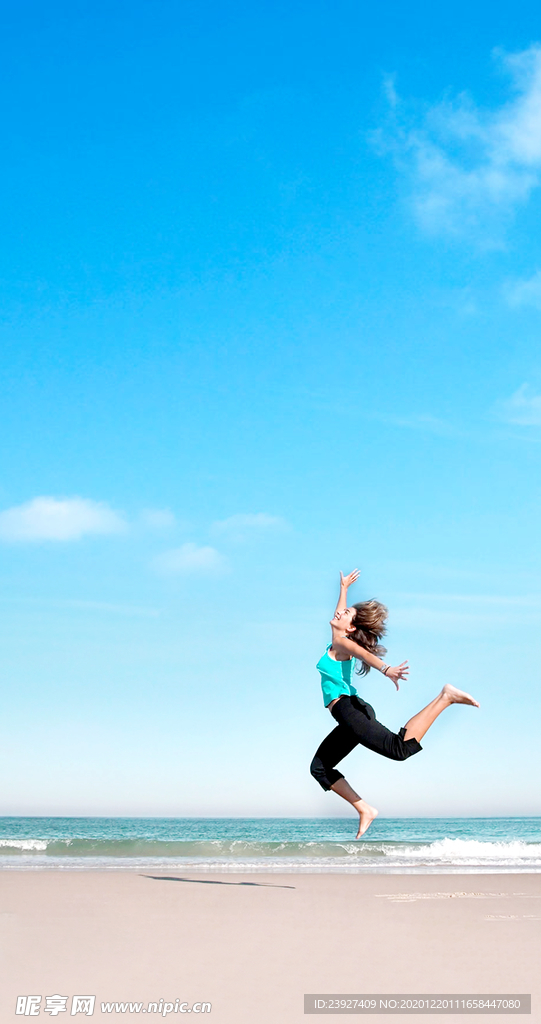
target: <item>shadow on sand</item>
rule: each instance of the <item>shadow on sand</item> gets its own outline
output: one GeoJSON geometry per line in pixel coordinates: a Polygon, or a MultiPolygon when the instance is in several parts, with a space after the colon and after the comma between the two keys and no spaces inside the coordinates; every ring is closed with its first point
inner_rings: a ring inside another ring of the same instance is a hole
{"type": "Polygon", "coordinates": [[[295,886],[287,885],[276,885],[272,883],[266,883],[248,882],[244,881],[238,882],[196,878],[197,879],[174,876],[153,876],[143,875],[142,877],[148,878],[154,880],[160,880],[172,882],[180,882],[201,884],[222,885],[249,886],[282,888],[291,889],[295,889],[295,886]]]}

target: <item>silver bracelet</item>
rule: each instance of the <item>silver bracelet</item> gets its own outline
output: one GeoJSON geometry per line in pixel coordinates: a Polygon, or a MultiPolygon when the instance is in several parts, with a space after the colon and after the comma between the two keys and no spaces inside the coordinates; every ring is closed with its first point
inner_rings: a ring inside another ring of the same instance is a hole
{"type": "Polygon", "coordinates": [[[390,666],[383,662],[382,665],[379,670],[383,673],[382,674],[386,675],[388,670],[390,667],[390,666]]]}

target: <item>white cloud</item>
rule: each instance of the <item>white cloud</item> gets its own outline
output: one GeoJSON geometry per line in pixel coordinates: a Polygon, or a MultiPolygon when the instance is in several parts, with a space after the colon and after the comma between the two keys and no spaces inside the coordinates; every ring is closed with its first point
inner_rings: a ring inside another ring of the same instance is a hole
{"type": "Polygon", "coordinates": [[[168,509],[146,509],[141,512],[140,517],[142,523],[147,527],[160,529],[170,527],[176,525],[176,518],[173,512],[168,509]]]}
{"type": "MultiPolygon", "coordinates": [[[[531,193],[541,182],[541,45],[535,44],[526,50],[513,54],[497,51],[494,55],[511,80],[511,98],[496,109],[479,107],[465,94],[424,109],[420,116],[412,113],[393,92],[389,100],[394,122],[393,138],[389,141],[382,132],[378,137],[395,155],[408,180],[412,205],[419,224],[428,232],[475,236],[477,241],[489,246],[500,245],[502,229],[517,207],[527,201],[531,193]]],[[[384,87],[389,95],[388,81],[384,87]]]]}
{"type": "Polygon", "coordinates": [[[243,514],[239,513],[213,524],[211,529],[214,534],[224,536],[231,540],[241,541],[251,536],[266,532],[287,529],[288,525],[284,518],[263,513],[251,514],[243,514]]]}
{"type": "Polygon", "coordinates": [[[6,541],[23,541],[34,542],[44,540],[67,541],[76,540],[87,534],[108,534],[121,532],[125,527],[125,520],[105,503],[77,497],[60,499],[47,496],[39,496],[23,504],[0,512],[0,539],[6,541]]]}
{"type": "Polygon", "coordinates": [[[541,310],[541,271],[537,271],[530,278],[513,282],[507,282],[504,291],[505,297],[508,303],[511,307],[532,306],[541,310]]]}
{"type": "Polygon", "coordinates": [[[528,426],[541,426],[541,394],[536,394],[528,384],[524,382],[510,398],[499,403],[498,410],[500,417],[509,423],[528,426]]]}
{"type": "Polygon", "coordinates": [[[197,572],[220,572],[227,568],[227,560],[214,548],[210,546],[201,546],[188,542],[177,548],[168,550],[155,557],[152,562],[152,567],[160,573],[169,574],[179,574],[197,572]]]}

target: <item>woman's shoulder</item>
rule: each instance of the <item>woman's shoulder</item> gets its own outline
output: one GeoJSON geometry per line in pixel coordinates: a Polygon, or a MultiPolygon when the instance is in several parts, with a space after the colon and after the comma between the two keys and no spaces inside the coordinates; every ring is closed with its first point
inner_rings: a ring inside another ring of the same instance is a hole
{"type": "Polygon", "coordinates": [[[327,647],[327,654],[332,648],[333,655],[330,655],[333,661],[334,660],[342,662],[351,661],[355,659],[355,655],[351,651],[346,645],[342,643],[340,639],[336,639],[327,647]]]}

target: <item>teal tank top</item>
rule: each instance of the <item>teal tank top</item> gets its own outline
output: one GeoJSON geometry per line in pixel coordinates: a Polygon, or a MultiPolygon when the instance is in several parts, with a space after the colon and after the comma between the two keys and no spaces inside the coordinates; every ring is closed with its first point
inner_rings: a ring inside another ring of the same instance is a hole
{"type": "Polygon", "coordinates": [[[330,643],[316,666],[321,675],[321,683],[324,703],[326,707],[331,701],[344,694],[351,695],[357,695],[355,687],[351,684],[351,680],[355,659],[343,661],[336,661],[329,656],[330,643]]]}

